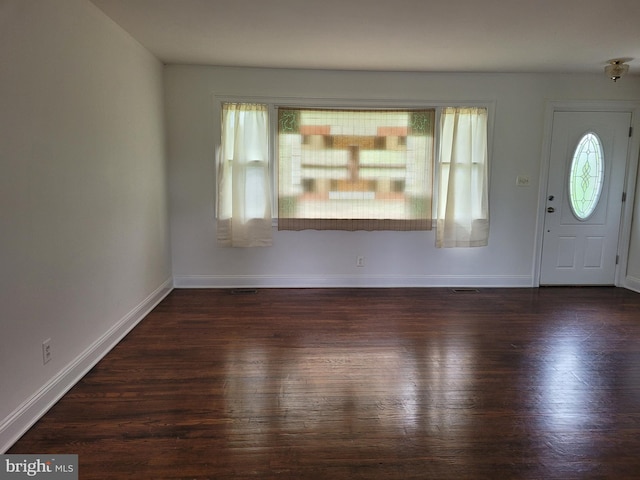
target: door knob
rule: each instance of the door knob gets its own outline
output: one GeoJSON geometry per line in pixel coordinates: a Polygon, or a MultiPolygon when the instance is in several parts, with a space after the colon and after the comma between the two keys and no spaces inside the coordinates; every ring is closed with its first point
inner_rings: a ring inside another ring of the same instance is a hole
{"type": "Polygon", "coordinates": [[[548,207],[547,210],[548,213],[552,213],[555,212],[555,208],[553,207],[548,207]]]}

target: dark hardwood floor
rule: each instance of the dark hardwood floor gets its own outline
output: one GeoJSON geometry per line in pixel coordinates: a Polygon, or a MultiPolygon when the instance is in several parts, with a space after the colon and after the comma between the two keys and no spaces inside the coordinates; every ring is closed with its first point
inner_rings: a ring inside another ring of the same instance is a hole
{"type": "Polygon", "coordinates": [[[586,288],[494,289],[454,292],[450,289],[265,289],[253,294],[232,294],[227,290],[175,290],[132,332],[33,427],[8,453],[79,453],[80,479],[509,479],[640,479],[640,294],[618,288],[586,288]]]}

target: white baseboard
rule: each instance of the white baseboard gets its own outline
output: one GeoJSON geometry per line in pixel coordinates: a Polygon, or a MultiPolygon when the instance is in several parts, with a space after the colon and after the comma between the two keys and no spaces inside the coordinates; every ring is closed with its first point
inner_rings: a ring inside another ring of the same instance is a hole
{"type": "Polygon", "coordinates": [[[360,287],[364,288],[387,287],[492,287],[513,287],[528,288],[533,286],[533,280],[531,276],[458,276],[398,275],[270,275],[266,276],[252,275],[219,275],[176,275],[174,279],[174,287],[179,288],[317,288],[347,288],[360,287]]]}
{"type": "Polygon", "coordinates": [[[624,281],[624,287],[635,292],[640,293],[640,278],[638,278],[630,276],[626,276],[625,280],[624,281]]]}
{"type": "Polygon", "coordinates": [[[173,279],[168,279],[136,307],[93,343],[79,356],[51,379],[0,423],[0,453],[4,453],[30,428],[65,394],[138,324],[152,309],[170,293],[173,288],[173,279]]]}

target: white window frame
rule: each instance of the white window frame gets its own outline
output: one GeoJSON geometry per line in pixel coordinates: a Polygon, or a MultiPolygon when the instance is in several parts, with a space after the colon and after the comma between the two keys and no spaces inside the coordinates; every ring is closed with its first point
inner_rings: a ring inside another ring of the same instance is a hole
{"type": "Polygon", "coordinates": [[[277,111],[279,107],[288,108],[321,108],[373,110],[378,109],[435,109],[434,156],[432,219],[432,225],[434,229],[437,218],[438,187],[437,182],[439,171],[439,163],[438,154],[440,146],[440,135],[439,130],[441,109],[445,107],[469,107],[486,108],[488,117],[487,132],[488,136],[487,140],[489,192],[491,192],[490,184],[492,164],[492,152],[495,111],[496,100],[482,101],[439,101],[417,100],[367,99],[329,98],[260,96],[214,95],[215,135],[215,142],[213,153],[219,149],[221,141],[221,112],[223,103],[256,103],[268,105],[269,119],[269,146],[270,150],[269,171],[271,178],[271,191],[272,225],[277,228],[278,198],[278,144],[277,140],[278,128],[277,111]]]}

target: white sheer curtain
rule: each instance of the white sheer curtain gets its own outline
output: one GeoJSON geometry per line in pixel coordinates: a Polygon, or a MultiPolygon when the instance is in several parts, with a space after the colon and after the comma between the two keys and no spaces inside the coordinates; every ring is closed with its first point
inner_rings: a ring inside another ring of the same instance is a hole
{"type": "Polygon", "coordinates": [[[269,149],[268,110],[266,105],[256,104],[224,103],[222,114],[222,132],[221,147],[218,153],[217,211],[218,215],[217,226],[218,244],[222,246],[245,247],[268,246],[272,244],[271,211],[271,198],[269,174],[269,149]]]}
{"type": "Polygon", "coordinates": [[[440,145],[436,243],[436,247],[467,247],[486,246],[488,242],[489,228],[488,193],[487,108],[468,108],[448,107],[441,111],[441,140],[440,145]]]}

